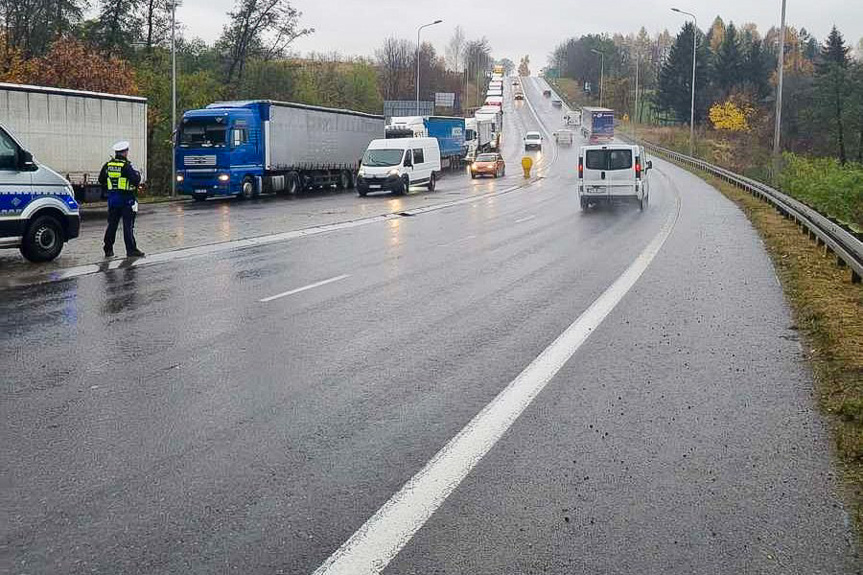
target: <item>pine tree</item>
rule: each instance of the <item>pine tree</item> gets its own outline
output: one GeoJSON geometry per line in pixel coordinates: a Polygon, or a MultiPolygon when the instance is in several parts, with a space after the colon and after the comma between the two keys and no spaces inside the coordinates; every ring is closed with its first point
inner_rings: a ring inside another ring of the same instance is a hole
{"type": "MultiPolygon", "coordinates": [[[[694,24],[688,21],[678,34],[670,50],[668,58],[663,64],[659,76],[658,103],[660,107],[673,112],[677,119],[688,123],[690,117],[693,37],[694,24]]],[[[696,123],[705,117],[708,105],[708,91],[706,90],[708,53],[704,35],[698,31],[696,53],[696,123]]]]}
{"type": "Polygon", "coordinates": [[[833,126],[835,133],[839,162],[844,165],[847,161],[845,141],[845,101],[849,94],[848,70],[849,64],[849,48],[845,45],[844,38],[834,25],[821,50],[821,60],[818,67],[818,80],[819,90],[824,109],[833,126]]]}
{"type": "Polygon", "coordinates": [[[725,29],[724,37],[718,48],[715,58],[713,70],[713,76],[715,84],[721,92],[722,100],[726,97],[743,81],[744,59],[741,49],[741,45],[736,28],[732,21],[725,29]]]}

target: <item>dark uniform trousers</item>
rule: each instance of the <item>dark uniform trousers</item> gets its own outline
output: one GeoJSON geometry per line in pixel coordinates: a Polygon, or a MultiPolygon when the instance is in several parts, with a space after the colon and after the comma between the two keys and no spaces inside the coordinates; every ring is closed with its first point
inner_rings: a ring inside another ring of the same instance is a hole
{"type": "Polygon", "coordinates": [[[105,233],[104,240],[104,247],[106,251],[113,251],[113,247],[118,226],[121,218],[123,222],[123,237],[127,254],[137,250],[134,234],[134,229],[136,214],[128,202],[124,202],[122,206],[113,206],[108,208],[108,226],[105,233]]]}

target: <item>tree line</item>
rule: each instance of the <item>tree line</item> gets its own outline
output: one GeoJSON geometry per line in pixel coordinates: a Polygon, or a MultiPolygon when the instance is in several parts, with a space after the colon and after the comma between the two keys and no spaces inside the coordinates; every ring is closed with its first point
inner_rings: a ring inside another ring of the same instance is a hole
{"type": "MultiPolygon", "coordinates": [[[[369,57],[344,57],[337,53],[316,53],[301,57],[290,53],[292,42],[315,31],[303,23],[302,14],[287,0],[235,0],[216,42],[184,37],[180,22],[176,39],[178,111],[198,108],[222,99],[272,99],[382,113],[383,100],[416,98],[415,73],[420,63],[420,99],[433,100],[435,92],[454,92],[457,106],[451,113],[460,113],[482,102],[484,77],[494,62],[487,39],[469,39],[461,28],[456,28],[443,54],[438,54],[432,44],[423,42],[418,51],[414,42],[391,36],[369,57]]],[[[91,6],[87,0],[0,0],[0,81],[144,96],[148,98],[148,162],[151,190],[162,194],[170,187],[171,139],[171,0],[100,0],[91,18],[84,17],[91,6]]]]}
{"type": "MultiPolygon", "coordinates": [[[[738,26],[717,16],[707,30],[696,29],[692,22],[685,23],[674,37],[666,31],[650,36],[643,27],[636,35],[586,35],[560,43],[549,57],[549,71],[577,81],[585,101],[598,101],[601,59],[597,52],[603,53],[605,78],[604,103],[639,122],[653,124],[689,124],[691,100],[693,40],[696,54],[695,121],[701,128],[745,132],[750,135],[749,142],[755,142],[765,148],[771,146],[777,78],[779,30],[772,27],[763,35],[752,22],[738,26]],[[639,110],[634,110],[636,65],[639,78],[639,110]]],[[[786,27],[782,143],[785,150],[821,156],[835,156],[842,164],[850,159],[863,163],[863,39],[854,55],[836,26],[821,43],[804,28],[786,27]]]]}

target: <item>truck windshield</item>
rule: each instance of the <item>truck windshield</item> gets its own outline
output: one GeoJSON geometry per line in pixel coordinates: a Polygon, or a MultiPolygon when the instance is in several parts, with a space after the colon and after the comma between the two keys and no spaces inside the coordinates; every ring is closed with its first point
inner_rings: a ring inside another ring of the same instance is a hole
{"type": "Polygon", "coordinates": [[[405,150],[397,149],[376,149],[372,150],[367,150],[364,155],[362,162],[363,165],[369,167],[380,167],[395,166],[401,164],[403,154],[405,150]]]}
{"type": "Polygon", "coordinates": [[[179,146],[189,148],[198,148],[225,147],[227,144],[227,138],[228,126],[214,118],[191,118],[183,122],[179,138],[179,146]]]}

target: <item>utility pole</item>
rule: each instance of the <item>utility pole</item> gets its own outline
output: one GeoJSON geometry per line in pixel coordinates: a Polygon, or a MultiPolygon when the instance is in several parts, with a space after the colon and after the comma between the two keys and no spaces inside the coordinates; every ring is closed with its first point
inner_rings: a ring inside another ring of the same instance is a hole
{"type": "Polygon", "coordinates": [[[781,149],[780,145],[781,129],[781,120],[783,89],[784,71],[784,52],[786,29],[786,0],[782,0],[781,11],[781,19],[778,54],[778,78],[776,100],[773,151],[773,178],[777,177],[780,167],[781,149]]]}
{"type": "Polygon", "coordinates": [[[601,56],[601,64],[600,87],[600,107],[603,107],[604,87],[604,52],[594,49],[590,51],[601,56]]]}
{"type": "Polygon", "coordinates": [[[697,18],[694,14],[680,10],[676,8],[671,8],[672,11],[693,17],[693,42],[692,65],[691,96],[690,134],[689,156],[694,156],[694,144],[695,134],[694,130],[695,108],[695,93],[696,71],[696,57],[697,35],[698,28],[697,23],[697,18]]]}
{"type": "Polygon", "coordinates": [[[632,119],[632,129],[633,139],[636,139],[636,127],[638,110],[639,86],[639,61],[640,59],[638,54],[636,54],[635,88],[634,109],[632,119]]]}
{"type": "MultiPolygon", "coordinates": [[[[176,79],[177,75],[176,70],[176,9],[180,0],[169,0],[171,9],[171,43],[172,65],[172,143],[176,144],[177,118],[177,84],[176,79]]],[[[173,148],[171,154],[172,161],[171,184],[171,197],[176,197],[177,170],[176,163],[176,158],[173,148]]]]}
{"type": "Polygon", "coordinates": [[[439,19],[435,21],[421,26],[417,30],[416,66],[416,116],[420,115],[419,105],[420,89],[420,33],[423,28],[435,25],[440,23],[443,21],[439,19]]]}

